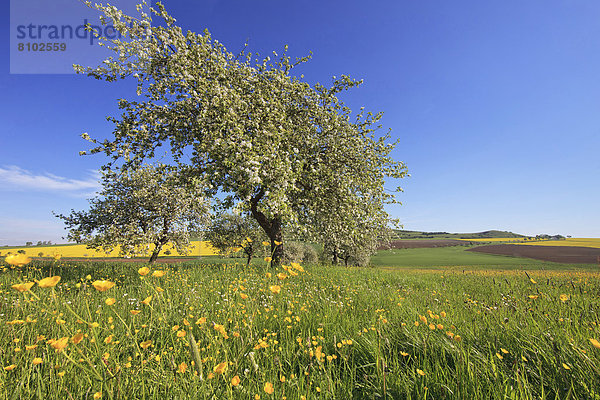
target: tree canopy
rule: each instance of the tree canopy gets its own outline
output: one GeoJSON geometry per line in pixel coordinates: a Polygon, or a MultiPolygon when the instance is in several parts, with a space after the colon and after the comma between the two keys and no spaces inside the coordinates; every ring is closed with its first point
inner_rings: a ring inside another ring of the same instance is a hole
{"type": "Polygon", "coordinates": [[[90,200],[90,209],[85,211],[73,211],[67,216],[61,214],[55,215],[64,221],[69,230],[68,239],[81,243],[86,243],[88,247],[109,251],[120,245],[120,254],[127,255],[146,254],[150,249],[149,244],[155,245],[149,262],[154,262],[165,244],[171,243],[179,253],[186,253],[188,249],[190,232],[197,232],[207,223],[209,204],[203,197],[203,187],[198,180],[183,180],[172,168],[164,165],[146,165],[139,168],[117,173],[112,171],[103,173],[102,183],[103,188],[99,195],[90,200]]]}
{"type": "Polygon", "coordinates": [[[312,86],[291,72],[311,57],[303,57],[292,62],[287,54],[259,59],[256,54],[244,51],[237,55],[230,52],[206,31],[202,34],[182,31],[161,4],[146,13],[142,9],[137,17],[127,15],[113,6],[94,5],[102,14],[102,23],[112,23],[124,39],[99,39],[116,54],[97,67],[76,66],[77,71],[105,81],[113,81],[130,77],[137,80],[137,100],[119,100],[122,115],[110,118],[115,125],[112,139],[99,142],[84,134],[85,138],[96,144],[89,153],[103,152],[112,157],[111,163],[122,159],[124,168],[134,167],[154,157],[159,147],[168,145],[174,161],[184,173],[204,180],[206,197],[226,193],[222,205],[251,213],[270,239],[275,265],[280,261],[283,249],[274,242],[282,242],[282,226],[288,225],[308,235],[318,236],[347,220],[346,215],[356,215],[355,207],[388,219],[382,204],[395,201],[395,191],[385,191],[385,178],[402,178],[407,174],[405,165],[389,156],[396,143],[388,143],[391,134],[377,135],[381,113],[360,112],[356,115],[338,98],[339,94],[362,83],[344,75],[334,79],[330,88],[318,83],[312,86]]]}

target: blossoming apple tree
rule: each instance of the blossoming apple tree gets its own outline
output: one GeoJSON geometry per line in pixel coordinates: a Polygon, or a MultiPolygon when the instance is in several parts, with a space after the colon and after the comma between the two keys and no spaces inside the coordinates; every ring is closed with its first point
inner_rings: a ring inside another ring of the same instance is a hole
{"type": "Polygon", "coordinates": [[[356,115],[338,98],[339,94],[362,83],[345,76],[334,78],[330,87],[319,84],[310,85],[292,71],[311,57],[292,60],[287,54],[259,59],[256,54],[244,51],[237,55],[230,52],[206,31],[202,34],[182,30],[159,2],[155,8],[138,8],[139,15],[131,16],[112,6],[87,4],[101,11],[101,23],[113,25],[122,34],[122,39],[98,39],[115,54],[96,67],[75,66],[77,71],[108,82],[129,78],[137,81],[137,99],[120,99],[121,116],[110,118],[114,124],[114,138],[101,142],[83,135],[96,145],[87,153],[103,152],[113,158],[106,167],[110,168],[113,162],[122,161],[122,168],[134,168],[145,160],[153,158],[161,146],[168,146],[174,162],[184,173],[204,180],[207,196],[224,195],[223,205],[249,212],[269,237],[273,252],[273,264],[279,264],[284,249],[274,243],[283,241],[282,226],[291,226],[314,237],[322,237],[353,215],[356,206],[375,217],[370,220],[386,219],[383,203],[395,201],[395,191],[384,191],[385,178],[403,178],[406,174],[405,165],[389,156],[396,143],[388,143],[390,134],[376,134],[382,113],[366,113],[363,109],[356,115]]]}

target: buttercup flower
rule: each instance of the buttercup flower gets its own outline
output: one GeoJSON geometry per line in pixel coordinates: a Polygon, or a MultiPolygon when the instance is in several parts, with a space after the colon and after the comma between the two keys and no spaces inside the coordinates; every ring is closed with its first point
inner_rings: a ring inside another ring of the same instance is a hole
{"type": "Polygon", "coordinates": [[[272,394],[274,392],[274,388],[272,383],[268,382],[266,382],[263,389],[268,394],[272,394]]]}
{"type": "Polygon", "coordinates": [[[12,285],[11,288],[12,288],[20,292],[25,292],[30,290],[31,288],[35,283],[33,282],[27,282],[29,283],[24,283],[12,285]]]}
{"type": "Polygon", "coordinates": [[[31,258],[27,257],[25,254],[19,253],[17,254],[12,254],[5,257],[5,262],[11,265],[16,266],[22,266],[31,262],[31,258]]]}
{"type": "Polygon", "coordinates": [[[115,286],[115,283],[110,281],[104,280],[97,280],[92,283],[92,284],[98,291],[103,292],[110,289],[115,286]]]}
{"type": "Polygon", "coordinates": [[[281,290],[281,287],[278,285],[273,285],[269,287],[270,291],[274,294],[279,294],[281,290]]]}
{"type": "Polygon", "coordinates": [[[48,277],[38,281],[38,286],[44,288],[55,287],[61,279],[61,277],[59,276],[54,276],[52,277],[48,277]]]}
{"type": "Polygon", "coordinates": [[[223,374],[227,369],[227,362],[222,362],[213,368],[213,372],[217,374],[223,374]]]}

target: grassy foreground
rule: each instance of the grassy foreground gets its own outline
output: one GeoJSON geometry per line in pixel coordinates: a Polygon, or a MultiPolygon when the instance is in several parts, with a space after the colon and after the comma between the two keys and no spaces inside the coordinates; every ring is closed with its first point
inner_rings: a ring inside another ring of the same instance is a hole
{"type": "Polygon", "coordinates": [[[311,267],[272,271],[262,266],[192,264],[156,267],[143,277],[137,272],[143,265],[90,262],[80,264],[37,262],[21,271],[6,266],[0,274],[0,398],[81,399],[103,398],[296,399],[406,398],[415,399],[579,399],[600,398],[599,273],[587,271],[508,271],[420,269],[384,270],[311,267]],[[50,276],[62,277],[55,287],[33,286],[30,291],[20,292],[10,286],[50,276]],[[117,283],[102,293],[91,283],[102,279],[117,283]]]}

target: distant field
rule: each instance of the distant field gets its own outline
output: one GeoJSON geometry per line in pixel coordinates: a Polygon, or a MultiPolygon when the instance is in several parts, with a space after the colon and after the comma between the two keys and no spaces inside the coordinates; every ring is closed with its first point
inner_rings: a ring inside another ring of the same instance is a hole
{"type": "Polygon", "coordinates": [[[466,239],[456,239],[458,240],[470,242],[524,242],[526,238],[517,238],[511,237],[509,238],[488,238],[466,239]]]}
{"type": "Polygon", "coordinates": [[[568,238],[564,240],[555,240],[533,241],[529,241],[525,243],[518,243],[523,244],[541,246],[566,246],[581,247],[600,248],[600,238],[568,238]]]}
{"type": "Polygon", "coordinates": [[[487,254],[468,251],[463,247],[458,246],[454,247],[422,248],[382,250],[371,258],[371,263],[377,267],[406,268],[429,268],[436,269],[448,267],[455,269],[465,267],[473,269],[522,269],[520,268],[555,270],[560,269],[565,270],[588,269],[598,270],[598,266],[594,264],[557,263],[534,259],[501,255],[487,254]]]}
{"type": "MultiPolygon", "coordinates": [[[[20,250],[23,250],[27,256],[34,257],[39,257],[41,252],[43,257],[53,257],[56,255],[69,258],[96,258],[119,257],[119,250],[118,248],[110,252],[98,251],[86,248],[86,245],[80,244],[67,244],[65,245],[43,246],[13,247],[0,248],[0,255],[5,256],[10,252],[14,254],[20,250]]],[[[190,253],[186,254],[188,256],[211,256],[217,254],[214,248],[206,241],[191,241],[192,247],[190,253]]],[[[176,250],[167,244],[159,256],[166,256],[165,252],[169,251],[171,256],[181,256],[176,250]]],[[[153,246],[151,246],[146,254],[140,255],[149,257],[153,246]]]]}

